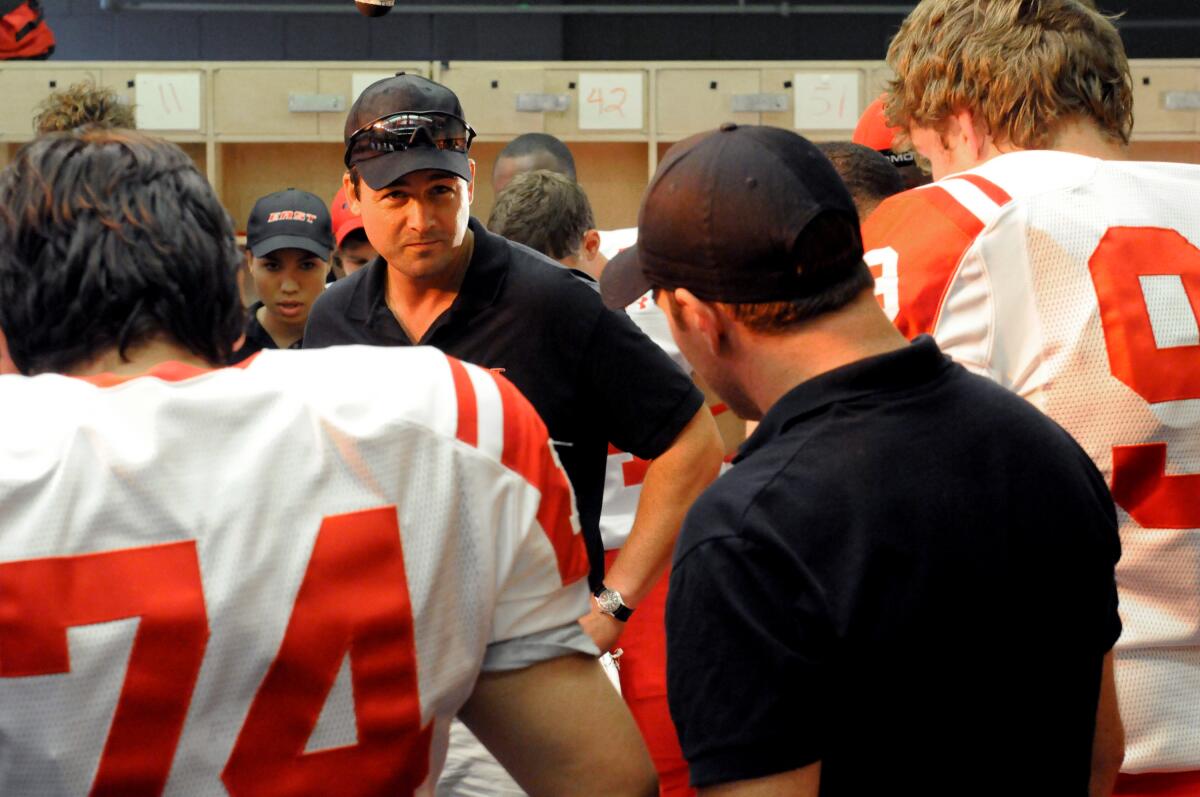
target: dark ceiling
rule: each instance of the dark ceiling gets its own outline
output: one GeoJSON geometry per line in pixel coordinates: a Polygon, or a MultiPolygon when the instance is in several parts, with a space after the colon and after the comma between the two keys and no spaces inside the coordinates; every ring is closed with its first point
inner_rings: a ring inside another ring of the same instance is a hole
{"type": "MultiPolygon", "coordinates": [[[[665,0],[656,4],[618,0],[599,3],[576,0],[444,0],[440,2],[399,0],[393,13],[369,21],[356,15],[349,0],[46,0],[48,15],[52,7],[80,20],[76,39],[88,58],[114,48],[119,57],[172,58],[172,52],[153,50],[153,42],[177,40],[170,49],[181,58],[393,58],[489,60],[843,60],[881,59],[895,30],[912,3],[892,1],[812,0],[803,3],[774,0],[665,0]],[[105,24],[95,14],[108,18],[114,46],[95,42],[105,24]],[[90,21],[84,21],[84,6],[90,6],[90,21]]],[[[1131,58],[1200,58],[1200,3],[1196,0],[1097,0],[1102,11],[1121,15],[1118,22],[1131,58]]]]}

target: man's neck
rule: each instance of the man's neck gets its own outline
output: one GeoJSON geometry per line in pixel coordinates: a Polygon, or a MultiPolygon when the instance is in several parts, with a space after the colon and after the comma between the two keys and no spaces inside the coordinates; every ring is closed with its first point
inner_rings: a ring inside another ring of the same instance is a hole
{"type": "Polygon", "coordinates": [[[119,376],[135,376],[151,370],[157,366],[167,362],[178,362],[200,368],[214,368],[213,364],[200,357],[184,347],[168,339],[156,338],[127,349],[123,358],[116,347],[103,351],[90,361],[71,370],[69,376],[92,376],[102,374],[111,374],[119,376]]]}
{"type": "Polygon", "coordinates": [[[597,252],[589,257],[586,251],[581,249],[580,251],[559,259],[559,263],[569,268],[575,269],[589,275],[598,282],[608,260],[603,254],[597,252]]]}
{"type": "MultiPolygon", "coordinates": [[[[1094,123],[1088,121],[1072,120],[1059,125],[1057,132],[1047,147],[1050,151],[1062,152],[1107,160],[1123,160],[1127,158],[1127,153],[1123,145],[1104,134],[1094,123]]],[[[1020,151],[1022,149],[989,141],[982,162],[1009,152],[1020,151]]]]}
{"type": "Polygon", "coordinates": [[[387,304],[397,321],[414,343],[419,342],[439,316],[451,306],[462,285],[474,251],[474,234],[469,228],[451,266],[431,279],[414,279],[389,267],[386,273],[386,287],[385,291],[387,304]]]}
{"type": "Polygon", "coordinates": [[[868,358],[904,348],[908,343],[882,313],[871,292],[865,292],[843,309],[802,324],[797,331],[780,335],[759,334],[742,329],[740,345],[747,347],[735,357],[740,366],[738,377],[748,396],[764,415],[783,396],[797,386],[829,371],[868,358]]]}

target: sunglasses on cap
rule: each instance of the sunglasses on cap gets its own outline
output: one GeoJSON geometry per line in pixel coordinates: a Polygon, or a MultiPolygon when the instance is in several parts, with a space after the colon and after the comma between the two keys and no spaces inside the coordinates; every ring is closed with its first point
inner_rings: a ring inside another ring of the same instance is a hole
{"type": "Polygon", "coordinates": [[[367,149],[382,153],[404,151],[416,147],[431,147],[452,152],[467,153],[476,133],[463,118],[441,111],[410,111],[383,116],[361,127],[350,136],[344,158],[345,166],[350,167],[352,154],[364,144],[367,149]]]}

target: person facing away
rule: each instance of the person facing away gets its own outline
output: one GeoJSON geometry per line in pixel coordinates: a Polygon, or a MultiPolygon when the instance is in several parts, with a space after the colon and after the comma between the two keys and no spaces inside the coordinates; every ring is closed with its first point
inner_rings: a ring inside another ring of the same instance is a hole
{"type": "MultiPolygon", "coordinates": [[[[902,130],[888,124],[885,111],[886,93],[872,101],[860,117],[851,138],[851,143],[864,146],[877,152],[892,164],[900,175],[904,188],[909,189],[928,184],[933,179],[927,170],[927,165],[910,147],[906,146],[902,130]]],[[[860,211],[860,220],[865,221],[865,217],[860,211]]]]}
{"type": "Polygon", "coordinates": [[[1194,212],[1200,169],[1194,165],[1127,162],[1125,149],[1133,125],[1130,69],[1118,30],[1089,4],[1060,0],[953,3],[925,0],[911,13],[892,43],[888,58],[895,72],[887,113],[933,166],[936,184],[886,201],[864,227],[868,246],[891,258],[898,269],[900,328],[930,330],[950,356],[1028,399],[1064,426],[1088,452],[1111,487],[1118,509],[1124,555],[1118,568],[1124,630],[1115,650],[1116,676],[1126,737],[1123,768],[1115,793],[1134,796],[1166,789],[1200,792],[1200,510],[1200,421],[1191,409],[1200,395],[1200,312],[1200,229],[1194,212]]]}
{"type": "Polygon", "coordinates": [[[1096,468],[1069,435],[1026,401],[949,361],[927,335],[909,344],[891,324],[874,299],[853,202],[830,164],[810,142],[787,130],[730,125],[680,142],[667,153],[642,201],[639,245],[609,262],[600,282],[606,303],[615,307],[653,288],[685,357],[742,417],[761,420],[730,471],[712,485],[689,511],[673,560],[667,615],[669,700],[693,782],[702,795],[1083,795],[1112,778],[1111,755],[1093,759],[1093,747],[1111,744],[1119,724],[1112,685],[1111,648],[1121,630],[1113,574],[1119,551],[1112,500],[1096,468]]]}
{"type": "Polygon", "coordinates": [[[900,172],[883,154],[866,146],[851,142],[824,142],[817,146],[830,161],[845,184],[855,204],[860,220],[865,222],[883,200],[904,190],[904,182],[900,172]]]}
{"type": "Polygon", "coordinates": [[[927,162],[936,182],[892,197],[864,225],[864,244],[869,265],[881,264],[890,286],[882,299],[887,312],[907,338],[933,331],[945,290],[967,248],[1018,188],[974,173],[960,174],[1002,154],[1032,150],[1061,152],[1106,159],[1122,159],[1132,131],[1132,92],[1128,63],[1120,37],[1112,23],[1078,0],[973,0],[966,2],[923,2],[893,41],[887,58],[899,75],[884,98],[884,111],[904,142],[927,162]],[[953,78],[944,57],[967,71],[953,78]],[[917,41],[918,31],[931,37],[928,42],[917,41]]]}
{"type": "Polygon", "coordinates": [[[287,189],[260,198],[253,207],[247,228],[246,267],[259,299],[248,309],[243,343],[230,359],[230,364],[236,364],[264,349],[300,348],[305,325],[313,303],[322,293],[329,273],[331,252],[334,244],[330,215],[323,202],[313,194],[295,189],[287,189]]]}
{"type": "MultiPolygon", "coordinates": [[[[97,85],[94,81],[85,80],[73,84],[65,89],[52,92],[39,104],[33,122],[35,131],[39,135],[54,132],[64,132],[91,125],[106,128],[133,129],[136,125],[134,110],[132,106],[124,102],[114,89],[97,85]]],[[[0,5],[0,13],[5,9],[0,5]]]]}
{"type": "Polygon", "coordinates": [[[600,234],[596,228],[593,210],[586,194],[579,184],[563,174],[545,169],[518,173],[497,196],[486,225],[489,230],[512,241],[528,246],[593,281],[597,281],[607,260],[600,251],[600,234]]]}
{"type": "Polygon", "coordinates": [[[242,332],[243,314],[235,283],[239,260],[230,221],[204,178],[178,146],[130,132],[93,130],[46,136],[24,147],[0,177],[0,426],[0,792],[4,794],[261,794],[429,795],[441,767],[451,717],[462,716],[531,794],[654,794],[653,768],[628,714],[595,661],[596,648],[576,622],[588,604],[587,563],[567,481],[533,407],[503,377],[428,349],[356,348],[324,352],[265,351],[236,368],[221,368],[242,332]],[[604,745],[591,743],[596,722],[606,729],[604,745]]]}

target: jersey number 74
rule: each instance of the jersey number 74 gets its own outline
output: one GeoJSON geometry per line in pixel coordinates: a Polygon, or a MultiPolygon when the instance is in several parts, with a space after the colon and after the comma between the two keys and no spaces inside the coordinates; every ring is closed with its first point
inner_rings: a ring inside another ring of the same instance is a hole
{"type": "MultiPolygon", "coordinates": [[[[279,649],[251,703],[221,777],[231,796],[411,794],[427,777],[432,727],[421,728],[412,614],[395,506],[324,518],[279,649]],[[307,753],[305,747],[347,652],[350,658],[358,744],[307,753]]],[[[66,632],[69,627],[140,616],[125,677],[90,794],[135,797],[160,795],[166,784],[204,659],[209,629],[195,540],[144,547],[0,564],[0,678],[67,674],[71,668],[66,632]]]]}

